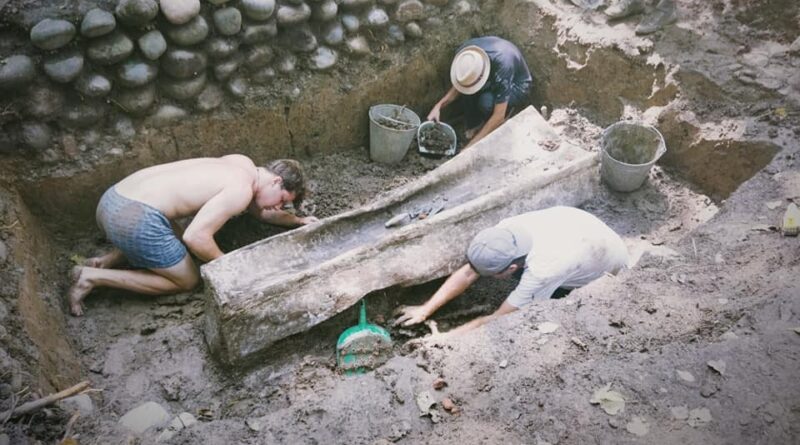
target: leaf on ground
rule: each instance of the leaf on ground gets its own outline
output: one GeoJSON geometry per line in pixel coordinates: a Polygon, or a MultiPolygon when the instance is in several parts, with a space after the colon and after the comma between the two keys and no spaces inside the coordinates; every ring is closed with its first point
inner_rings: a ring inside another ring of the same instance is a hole
{"type": "Polygon", "coordinates": [[[695,378],[690,372],[681,370],[676,370],[676,373],[679,378],[684,381],[687,382],[691,383],[695,381],[695,378]]]}
{"type": "Polygon", "coordinates": [[[695,427],[704,425],[712,421],[712,417],[709,410],[706,408],[698,408],[689,411],[689,416],[687,422],[690,426],[695,427]]]}
{"type": "Polygon", "coordinates": [[[721,375],[724,375],[726,367],[726,363],[724,361],[720,360],[712,360],[707,362],[707,364],[711,369],[715,371],[721,375]]]}
{"type": "Polygon", "coordinates": [[[611,385],[609,384],[604,387],[595,391],[590,401],[590,404],[599,404],[606,413],[610,415],[615,415],[624,409],[625,401],[622,395],[618,392],[610,390],[611,385]]]}
{"type": "Polygon", "coordinates": [[[542,322],[544,323],[541,323],[537,326],[537,330],[545,334],[551,333],[555,331],[560,327],[557,323],[549,322],[542,322]]]}
{"type": "Polygon", "coordinates": [[[86,260],[86,258],[78,254],[73,254],[70,258],[71,261],[76,265],[83,265],[86,260]]]}
{"type": "Polygon", "coordinates": [[[648,426],[641,417],[634,416],[630,422],[626,426],[627,431],[637,436],[643,436],[647,434],[649,429],[648,426]]]}

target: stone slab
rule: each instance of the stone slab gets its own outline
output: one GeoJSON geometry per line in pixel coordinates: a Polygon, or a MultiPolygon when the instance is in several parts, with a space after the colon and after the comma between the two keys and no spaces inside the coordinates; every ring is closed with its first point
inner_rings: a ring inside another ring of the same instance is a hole
{"type": "Polygon", "coordinates": [[[598,155],[562,141],[535,109],[529,106],[477,144],[427,174],[368,205],[243,247],[203,266],[201,270],[205,282],[206,316],[205,335],[212,353],[226,365],[244,365],[279,340],[306,330],[352,306],[368,293],[393,286],[412,286],[448,275],[464,263],[466,247],[477,232],[515,214],[557,205],[579,205],[598,192],[599,184],[598,155]],[[398,227],[386,228],[383,224],[395,215],[424,207],[433,202],[445,203],[444,210],[429,218],[398,227]]]}

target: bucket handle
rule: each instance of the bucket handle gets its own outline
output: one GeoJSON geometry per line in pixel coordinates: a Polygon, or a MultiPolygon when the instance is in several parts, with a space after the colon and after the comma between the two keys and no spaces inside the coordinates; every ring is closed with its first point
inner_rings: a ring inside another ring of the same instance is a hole
{"type": "Polygon", "coordinates": [[[359,316],[359,327],[363,327],[367,325],[365,300],[363,299],[362,298],[359,316]]]}
{"type": "MultiPolygon", "coordinates": [[[[645,126],[651,128],[655,131],[658,136],[659,141],[659,145],[657,150],[653,158],[650,162],[655,163],[665,154],[667,149],[665,141],[661,133],[658,129],[651,125],[643,123],[635,122],[629,122],[625,121],[624,123],[630,123],[645,126]]],[[[602,141],[605,141],[607,137],[607,133],[618,124],[623,123],[623,121],[619,121],[607,127],[603,130],[602,137],[602,141]]],[[[605,153],[606,148],[604,143],[601,143],[601,151],[605,153]]]]}

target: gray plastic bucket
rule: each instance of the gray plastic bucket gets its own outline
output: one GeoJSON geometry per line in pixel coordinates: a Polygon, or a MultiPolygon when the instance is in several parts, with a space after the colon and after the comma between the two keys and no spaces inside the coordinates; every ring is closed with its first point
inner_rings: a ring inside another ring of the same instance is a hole
{"type": "Polygon", "coordinates": [[[420,117],[410,109],[396,105],[388,104],[374,105],[369,109],[370,129],[370,158],[374,161],[387,164],[398,163],[404,158],[420,124],[420,117]],[[407,129],[392,128],[383,123],[387,122],[400,121],[409,123],[407,129]]]}
{"type": "Polygon", "coordinates": [[[660,132],[653,126],[643,124],[624,122],[619,122],[610,126],[603,132],[602,149],[601,178],[613,189],[622,192],[629,192],[638,189],[645,182],[651,168],[666,151],[666,147],[664,139],[660,132]]]}

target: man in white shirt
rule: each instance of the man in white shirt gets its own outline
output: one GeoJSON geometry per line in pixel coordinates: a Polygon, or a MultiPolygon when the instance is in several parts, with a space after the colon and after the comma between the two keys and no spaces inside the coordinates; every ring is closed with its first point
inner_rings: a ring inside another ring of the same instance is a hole
{"type": "Polygon", "coordinates": [[[553,207],[504,219],[495,226],[479,232],[472,241],[467,252],[468,262],[451,275],[427,302],[419,306],[407,306],[400,308],[400,315],[395,323],[407,326],[423,322],[442,306],[460,295],[481,276],[491,276],[502,279],[510,278],[522,272],[519,284],[502,305],[493,314],[478,318],[450,331],[448,335],[456,334],[478,327],[495,318],[517,310],[534,301],[549,299],[558,288],[572,289],[583,286],[607,273],[615,274],[628,265],[628,251],[621,238],[598,218],[582,210],[569,207],[553,207]]]}

